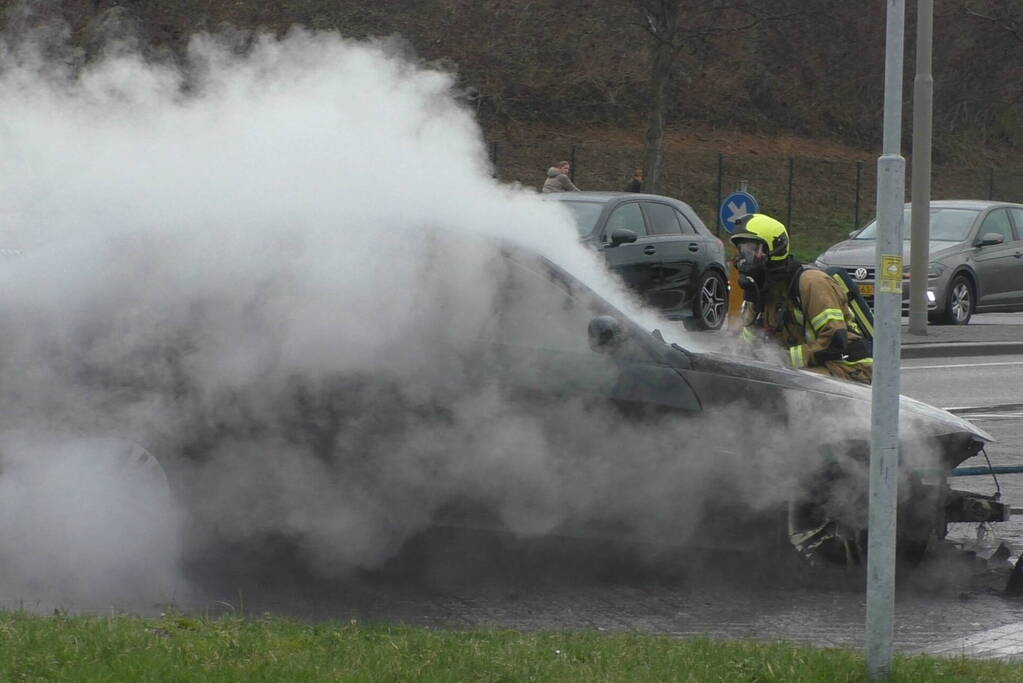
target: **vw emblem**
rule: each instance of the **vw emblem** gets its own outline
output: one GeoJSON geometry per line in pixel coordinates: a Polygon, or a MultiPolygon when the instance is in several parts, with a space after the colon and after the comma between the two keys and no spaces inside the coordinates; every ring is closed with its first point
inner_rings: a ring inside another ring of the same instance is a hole
{"type": "Polygon", "coordinates": [[[865,267],[860,267],[855,270],[855,278],[858,280],[866,280],[868,272],[865,267]]]}

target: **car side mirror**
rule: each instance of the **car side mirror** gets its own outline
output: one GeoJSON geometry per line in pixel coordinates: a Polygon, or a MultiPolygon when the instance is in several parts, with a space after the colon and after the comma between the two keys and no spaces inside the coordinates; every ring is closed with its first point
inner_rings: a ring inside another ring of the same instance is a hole
{"type": "Polygon", "coordinates": [[[607,246],[612,247],[616,247],[622,244],[635,242],[637,239],[637,234],[632,230],[625,228],[616,228],[610,234],[607,246]]]}
{"type": "Polygon", "coordinates": [[[625,333],[619,320],[611,316],[605,316],[593,317],[588,325],[588,339],[591,350],[601,353],[612,353],[624,344],[626,337],[625,333]]]}
{"type": "Polygon", "coordinates": [[[987,246],[1000,244],[1004,243],[1004,237],[1001,233],[990,232],[984,234],[976,246],[987,246]]]}
{"type": "Polygon", "coordinates": [[[851,231],[847,234],[850,239],[856,238],[854,237],[861,231],[858,229],[851,231]]]}

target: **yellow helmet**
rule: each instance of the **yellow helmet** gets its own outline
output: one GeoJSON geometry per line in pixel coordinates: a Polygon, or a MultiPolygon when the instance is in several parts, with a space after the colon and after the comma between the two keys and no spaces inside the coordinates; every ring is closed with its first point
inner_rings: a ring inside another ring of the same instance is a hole
{"type": "Polygon", "coordinates": [[[780,221],[763,214],[747,214],[735,219],[736,231],[731,234],[730,239],[732,243],[737,245],[743,241],[750,240],[762,242],[766,247],[770,261],[783,261],[789,256],[789,240],[786,228],[780,221]]]}

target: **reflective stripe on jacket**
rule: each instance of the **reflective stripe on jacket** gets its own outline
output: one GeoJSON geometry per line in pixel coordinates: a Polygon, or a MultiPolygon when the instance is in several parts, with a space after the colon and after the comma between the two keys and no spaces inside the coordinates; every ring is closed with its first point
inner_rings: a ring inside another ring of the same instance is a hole
{"type": "Polygon", "coordinates": [[[787,348],[789,363],[794,368],[820,369],[835,376],[869,383],[873,359],[868,356],[851,360],[840,355],[841,344],[835,333],[845,333],[847,347],[858,341],[857,348],[862,348],[862,338],[845,296],[833,279],[819,269],[805,269],[799,277],[798,290],[801,306],[791,299],[787,282],[776,283],[766,291],[763,314],[754,318],[744,312],[743,338],[749,340],[754,337],[756,328],[762,328],[764,334],[787,348]]]}

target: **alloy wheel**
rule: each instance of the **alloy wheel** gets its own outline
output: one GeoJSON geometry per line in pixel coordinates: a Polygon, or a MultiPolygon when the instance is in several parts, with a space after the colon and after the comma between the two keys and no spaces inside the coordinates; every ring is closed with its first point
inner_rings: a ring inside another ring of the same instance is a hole
{"type": "Polygon", "coordinates": [[[950,310],[952,319],[955,324],[961,324],[970,317],[972,303],[969,285],[964,281],[957,281],[952,289],[950,310]]]}
{"type": "Polygon", "coordinates": [[[708,329],[716,329],[722,325],[726,304],[726,300],[723,283],[717,275],[710,275],[704,279],[699,295],[702,321],[708,329]]]}

